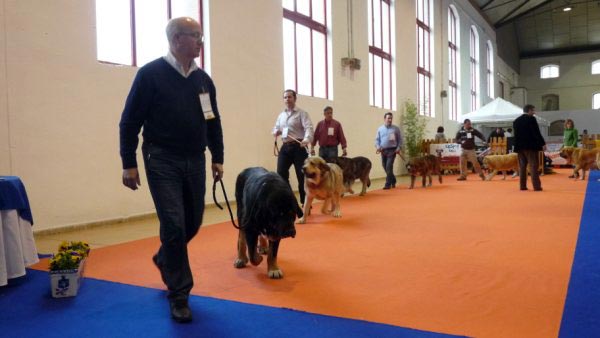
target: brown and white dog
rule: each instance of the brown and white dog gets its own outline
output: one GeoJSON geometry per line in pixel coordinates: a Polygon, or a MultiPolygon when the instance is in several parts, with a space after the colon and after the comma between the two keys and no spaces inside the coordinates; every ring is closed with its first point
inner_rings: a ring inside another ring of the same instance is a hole
{"type": "Polygon", "coordinates": [[[244,268],[249,261],[256,266],[260,264],[263,258],[258,251],[257,245],[259,237],[263,250],[267,252],[268,274],[269,278],[278,279],[283,278],[283,273],[277,264],[277,253],[281,239],[295,236],[296,232],[294,224],[296,217],[302,217],[303,213],[298,204],[296,198],[289,185],[278,174],[259,167],[244,169],[237,177],[235,194],[237,202],[237,214],[240,227],[238,237],[238,254],[234,264],[234,268],[244,268]],[[268,239],[268,249],[265,247],[268,239]]]}
{"type": "Polygon", "coordinates": [[[322,214],[332,214],[333,217],[341,217],[340,202],[341,196],[344,190],[342,169],[337,164],[325,162],[321,157],[315,156],[311,156],[306,159],[304,163],[303,170],[305,177],[305,187],[306,195],[304,205],[304,214],[297,222],[302,224],[306,223],[306,219],[310,212],[313,199],[325,200],[321,209],[322,214]]]}
{"type": "Polygon", "coordinates": [[[518,153],[509,153],[511,154],[497,155],[488,155],[484,157],[483,162],[484,166],[488,169],[489,173],[485,180],[489,181],[492,180],[494,176],[499,172],[497,171],[502,171],[503,175],[503,180],[507,179],[506,178],[506,173],[508,170],[512,170],[516,173],[518,173],[519,166],[518,157],[518,153]]]}
{"type": "Polygon", "coordinates": [[[406,167],[409,172],[411,176],[411,184],[409,189],[413,189],[416,177],[419,173],[422,177],[422,186],[424,187],[432,185],[432,174],[437,174],[439,177],[439,183],[442,183],[441,164],[440,156],[430,155],[424,155],[426,156],[415,157],[410,159],[406,165],[406,167]],[[426,180],[427,176],[429,179],[429,184],[426,185],[426,180]]]}
{"type": "Polygon", "coordinates": [[[365,157],[359,156],[354,158],[342,157],[337,157],[332,159],[331,162],[337,164],[342,169],[344,186],[346,192],[353,194],[352,185],[356,179],[360,179],[362,186],[360,196],[366,195],[367,187],[370,187],[371,182],[369,176],[372,165],[370,160],[365,157]]]}
{"type": "Polygon", "coordinates": [[[561,157],[566,159],[568,163],[575,165],[573,172],[573,177],[578,179],[580,168],[582,172],[581,180],[585,180],[586,175],[586,171],[594,168],[598,169],[597,162],[597,158],[600,153],[600,148],[588,149],[579,148],[573,147],[563,147],[559,154],[561,157]]]}

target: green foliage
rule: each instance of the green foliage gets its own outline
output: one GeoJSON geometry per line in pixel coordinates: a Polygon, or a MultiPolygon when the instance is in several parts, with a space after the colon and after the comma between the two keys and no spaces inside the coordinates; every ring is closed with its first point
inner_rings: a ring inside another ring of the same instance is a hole
{"type": "Polygon", "coordinates": [[[401,128],[404,140],[404,147],[409,158],[420,156],[420,144],[424,137],[427,121],[424,116],[419,115],[417,106],[409,100],[407,100],[404,105],[404,109],[400,116],[400,120],[401,128]]]}

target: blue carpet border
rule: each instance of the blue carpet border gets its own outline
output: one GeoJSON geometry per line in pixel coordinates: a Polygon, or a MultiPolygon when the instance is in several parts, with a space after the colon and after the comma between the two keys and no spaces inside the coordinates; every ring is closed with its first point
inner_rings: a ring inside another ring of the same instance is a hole
{"type": "Polygon", "coordinates": [[[292,310],[192,295],[189,301],[194,313],[194,320],[188,324],[177,324],[170,319],[165,291],[89,278],[85,278],[77,296],[57,299],[51,298],[47,271],[28,270],[26,276],[6,287],[0,288],[0,308],[6,309],[0,317],[0,325],[3,337],[79,337],[83,336],[104,337],[252,337],[265,336],[301,338],[306,337],[379,337],[436,338],[459,337],[452,335],[430,332],[396,326],[292,310]]]}
{"type": "Polygon", "coordinates": [[[600,171],[590,171],[582,214],[580,226],[567,294],[560,328],[559,337],[563,338],[600,337],[600,180],[600,171]]]}

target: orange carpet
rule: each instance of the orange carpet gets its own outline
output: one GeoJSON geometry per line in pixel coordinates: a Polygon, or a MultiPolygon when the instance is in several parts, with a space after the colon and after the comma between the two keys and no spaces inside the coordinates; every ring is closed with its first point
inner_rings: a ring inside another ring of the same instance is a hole
{"type": "MultiPolygon", "coordinates": [[[[306,225],[297,225],[297,238],[282,241],[278,262],[285,275],[283,280],[269,280],[266,275],[266,260],[258,267],[234,268],[237,232],[229,222],[203,227],[189,247],[195,282],[194,294],[370,321],[436,332],[481,337],[554,337],[558,334],[577,237],[587,182],[575,181],[566,178],[570,171],[560,169],[557,174],[542,176],[543,192],[518,191],[518,179],[496,177],[492,182],[482,182],[474,174],[465,182],[456,182],[456,176],[446,176],[442,185],[434,181],[433,188],[408,190],[405,186],[390,190],[370,190],[365,197],[352,196],[342,199],[342,219],[321,215],[318,205],[306,225]]],[[[93,250],[88,262],[85,276],[153,288],[165,288],[150,258],[160,244],[157,237],[93,250]]]]}

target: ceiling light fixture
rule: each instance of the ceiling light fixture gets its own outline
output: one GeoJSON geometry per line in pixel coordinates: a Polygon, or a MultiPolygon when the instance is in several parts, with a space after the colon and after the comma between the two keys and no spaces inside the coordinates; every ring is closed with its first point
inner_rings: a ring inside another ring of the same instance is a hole
{"type": "Polygon", "coordinates": [[[565,7],[563,8],[563,12],[567,12],[572,10],[572,7],[570,6],[565,7]]]}

